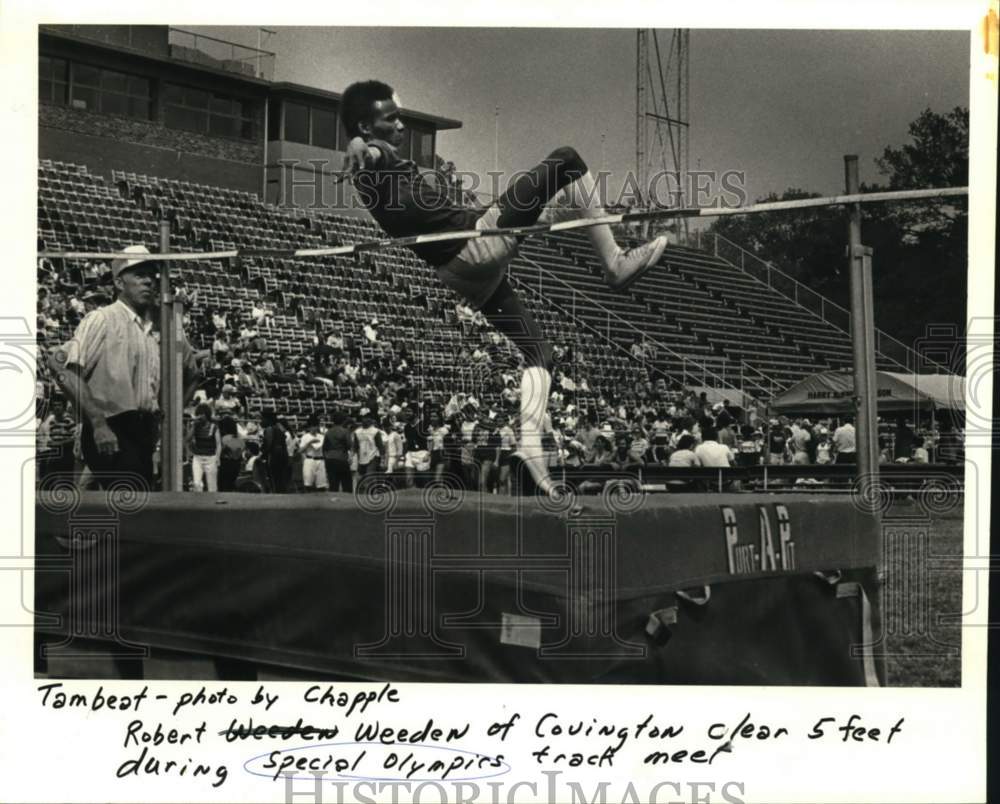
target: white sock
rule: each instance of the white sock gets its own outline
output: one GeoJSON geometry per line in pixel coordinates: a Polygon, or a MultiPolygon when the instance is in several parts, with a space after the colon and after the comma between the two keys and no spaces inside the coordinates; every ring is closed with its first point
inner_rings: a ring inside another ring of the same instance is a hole
{"type": "MultiPolygon", "coordinates": [[[[583,217],[600,217],[606,214],[597,184],[589,170],[579,179],[566,186],[562,192],[565,206],[575,211],[583,217]]],[[[593,248],[607,271],[621,251],[609,226],[601,225],[587,228],[587,233],[593,248]]]]}
{"type": "Polygon", "coordinates": [[[551,374],[544,367],[529,367],[524,370],[521,385],[521,452],[530,471],[537,484],[541,477],[547,477],[548,473],[543,461],[544,457],[541,441],[551,382],[551,374]]]}

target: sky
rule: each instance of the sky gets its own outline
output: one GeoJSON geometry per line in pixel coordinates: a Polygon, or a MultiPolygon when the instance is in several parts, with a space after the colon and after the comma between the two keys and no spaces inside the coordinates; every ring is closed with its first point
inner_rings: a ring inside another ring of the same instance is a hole
{"type": "MultiPolygon", "coordinates": [[[[907,126],[925,107],[941,113],[969,103],[969,35],[960,31],[846,31],[693,29],[690,36],[690,165],[705,170],[743,170],[750,199],[794,187],[830,195],[843,189],[843,154],[859,154],[862,181],[878,180],[874,159],[889,145],[898,146],[908,141],[907,126]]],[[[463,170],[492,171],[498,123],[498,166],[504,172],[531,167],[558,145],[574,145],[592,168],[603,168],[620,177],[635,165],[635,29],[411,28],[347,28],[266,26],[278,31],[264,47],[277,53],[274,78],[341,92],[353,79],[380,78],[395,87],[406,107],[463,121],[461,130],[439,133],[437,152],[463,170]]],[[[249,45],[257,44],[257,28],[199,27],[193,29],[249,45]]],[[[662,48],[670,42],[670,30],[659,33],[662,48]]]]}

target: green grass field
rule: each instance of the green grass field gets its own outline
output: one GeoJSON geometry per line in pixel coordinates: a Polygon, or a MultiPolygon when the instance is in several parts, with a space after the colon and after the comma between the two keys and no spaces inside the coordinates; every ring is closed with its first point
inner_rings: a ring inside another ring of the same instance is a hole
{"type": "Polygon", "coordinates": [[[886,569],[883,590],[883,615],[885,619],[885,638],[877,650],[885,653],[888,685],[898,687],[952,687],[961,685],[961,667],[960,656],[961,634],[959,616],[962,610],[962,574],[959,561],[962,554],[963,524],[960,504],[953,512],[932,517],[928,525],[894,524],[894,516],[920,514],[917,505],[897,505],[891,510],[883,522],[887,556],[890,560],[886,569]]]}

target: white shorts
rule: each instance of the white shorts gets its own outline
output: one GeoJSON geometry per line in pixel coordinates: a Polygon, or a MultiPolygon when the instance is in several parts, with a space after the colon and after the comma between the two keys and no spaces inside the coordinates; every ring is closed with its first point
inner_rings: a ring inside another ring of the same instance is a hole
{"type": "Polygon", "coordinates": [[[404,464],[405,468],[417,471],[427,471],[430,467],[430,452],[426,450],[419,450],[407,452],[404,459],[404,464]]]}
{"type": "Polygon", "coordinates": [[[809,457],[807,451],[796,451],[793,456],[793,460],[792,463],[796,465],[802,465],[809,464],[809,457]]]}
{"type": "MultiPolygon", "coordinates": [[[[473,309],[480,309],[496,290],[505,275],[508,264],[518,252],[518,239],[513,236],[499,235],[468,240],[460,253],[448,263],[436,269],[441,282],[466,299],[473,309]]],[[[580,217],[581,212],[571,205],[567,191],[563,190],[543,209],[537,220],[538,224],[549,224],[580,217]]],[[[498,204],[492,204],[476,222],[476,230],[498,228],[500,210],[498,204]]]]}
{"type": "MultiPolygon", "coordinates": [[[[442,283],[463,297],[475,309],[480,309],[494,293],[504,277],[508,263],[517,254],[518,240],[512,236],[491,236],[468,240],[460,253],[450,261],[436,269],[442,283]]],[[[500,213],[499,207],[493,204],[476,222],[476,230],[496,228],[500,213]]]]}
{"type": "Polygon", "coordinates": [[[327,488],[329,484],[327,479],[324,461],[319,458],[303,457],[303,486],[307,488],[327,488]]]}

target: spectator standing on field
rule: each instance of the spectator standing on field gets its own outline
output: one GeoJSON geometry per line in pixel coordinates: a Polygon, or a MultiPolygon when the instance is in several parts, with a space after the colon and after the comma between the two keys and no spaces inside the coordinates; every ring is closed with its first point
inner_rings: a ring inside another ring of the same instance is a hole
{"type": "MultiPolygon", "coordinates": [[[[51,353],[49,365],[70,402],[76,418],[81,422],[81,453],[85,462],[103,488],[119,483],[153,487],[153,458],[159,434],[159,408],[160,374],[159,348],[151,315],[159,264],[144,245],[132,245],[123,250],[133,256],[113,261],[111,275],[118,299],[109,305],[91,310],[84,316],[71,340],[51,353]]],[[[183,343],[184,400],[191,399],[198,374],[192,349],[185,339],[183,343]]]]}
{"type": "Polygon", "coordinates": [[[195,417],[189,429],[187,443],[192,459],[192,489],[198,493],[206,490],[213,493],[218,491],[218,481],[219,461],[221,450],[221,437],[218,426],[211,418],[211,408],[206,404],[199,404],[195,411],[195,417]]]}
{"type": "Polygon", "coordinates": [[[353,432],[353,447],[357,457],[358,465],[357,470],[359,478],[378,471],[385,448],[381,431],[375,426],[374,418],[369,410],[363,409],[361,425],[353,432]]]}
{"type": "Polygon", "coordinates": [[[233,418],[226,416],[219,421],[219,433],[221,437],[221,449],[218,482],[218,490],[224,492],[232,492],[236,490],[236,481],[242,468],[246,442],[239,434],[236,422],[233,418]]]}
{"type": "Polygon", "coordinates": [[[324,463],[323,447],[324,439],[324,434],[320,429],[318,417],[312,415],[307,419],[306,430],[299,438],[298,448],[302,455],[303,488],[308,492],[313,492],[328,488],[328,483],[324,463]]]}
{"type": "Polygon", "coordinates": [[[852,417],[844,416],[842,425],[834,431],[833,440],[835,452],[835,463],[839,465],[844,464],[854,464],[856,460],[856,435],[852,417]]]}
{"type": "Polygon", "coordinates": [[[270,486],[270,491],[274,493],[287,493],[291,469],[285,428],[276,416],[274,410],[268,409],[261,413],[261,424],[263,428],[262,446],[260,460],[270,486]]]}
{"type": "Polygon", "coordinates": [[[322,451],[329,485],[332,492],[343,491],[349,493],[353,491],[352,475],[350,466],[351,434],[345,425],[346,417],[342,411],[336,411],[332,417],[332,424],[327,430],[323,438],[322,451]]]}

